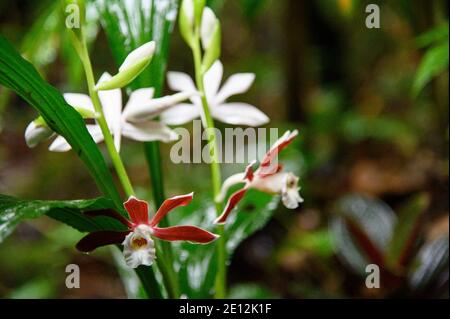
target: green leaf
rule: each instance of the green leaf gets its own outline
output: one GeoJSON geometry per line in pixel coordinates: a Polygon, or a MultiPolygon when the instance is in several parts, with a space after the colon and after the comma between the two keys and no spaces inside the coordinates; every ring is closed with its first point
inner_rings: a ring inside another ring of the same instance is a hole
{"type": "Polygon", "coordinates": [[[147,1],[133,0],[125,2],[121,0],[94,0],[97,6],[102,26],[107,36],[114,59],[117,65],[121,65],[124,60],[129,53],[143,44],[152,40],[156,41],[156,50],[152,62],[131,85],[132,90],[146,86],[153,86],[157,95],[161,91],[167,62],[167,58],[170,41],[170,35],[173,29],[177,16],[178,0],[159,1],[155,0],[147,1]]]}
{"type": "Polygon", "coordinates": [[[394,266],[405,266],[409,259],[412,250],[417,239],[418,231],[418,227],[420,223],[421,217],[429,204],[429,196],[425,194],[421,194],[411,199],[401,210],[399,214],[397,223],[395,227],[391,241],[388,248],[387,257],[390,264],[394,266]]]}
{"type": "Polygon", "coordinates": [[[448,68],[449,62],[449,45],[448,41],[446,41],[429,49],[425,54],[418,68],[414,81],[412,88],[413,92],[415,96],[419,94],[422,89],[435,77],[448,68]]]}
{"type": "Polygon", "coordinates": [[[113,179],[101,154],[99,149],[88,132],[84,122],[80,115],[70,106],[65,101],[61,94],[53,87],[44,81],[32,65],[21,57],[17,51],[8,43],[6,39],[0,36],[0,83],[13,90],[37,110],[52,129],[59,134],[64,136],[73,149],[87,166],[95,181],[104,194],[108,197],[114,200],[116,204],[120,207],[122,201],[114,185],[113,179]]]}
{"type": "Polygon", "coordinates": [[[419,47],[425,47],[441,41],[448,41],[449,35],[449,27],[448,22],[444,24],[440,25],[422,34],[416,38],[416,42],[419,47]]]}
{"type": "Polygon", "coordinates": [[[357,194],[353,194],[341,198],[336,204],[335,213],[338,215],[332,220],[331,227],[331,231],[333,235],[335,247],[339,257],[358,274],[365,274],[365,267],[375,258],[380,258],[380,256],[391,239],[396,219],[395,215],[391,208],[381,201],[357,194]]]}
{"type": "Polygon", "coordinates": [[[88,211],[115,207],[113,202],[105,198],[100,198],[88,200],[52,201],[32,200],[22,200],[12,197],[0,194],[0,243],[9,235],[10,235],[17,225],[24,219],[32,219],[47,215],[52,218],[68,225],[82,232],[90,232],[100,230],[124,230],[123,225],[116,221],[110,218],[102,217],[90,218],[81,213],[88,211]]]}
{"type": "MultiPolygon", "coordinates": [[[[198,245],[185,242],[177,243],[173,243],[174,255],[177,259],[181,289],[189,298],[203,298],[210,297],[213,293],[210,288],[214,286],[215,275],[217,267],[216,256],[216,246],[218,241],[205,245],[198,245]]],[[[239,244],[249,236],[266,225],[269,220],[278,206],[279,198],[254,190],[249,190],[239,204],[237,209],[229,217],[225,229],[228,256],[231,257],[239,244]]],[[[187,206],[178,208],[177,212],[173,212],[171,217],[174,225],[195,225],[214,232],[214,228],[211,227],[216,217],[215,206],[207,194],[201,197],[197,196],[191,204],[187,206]]]]}

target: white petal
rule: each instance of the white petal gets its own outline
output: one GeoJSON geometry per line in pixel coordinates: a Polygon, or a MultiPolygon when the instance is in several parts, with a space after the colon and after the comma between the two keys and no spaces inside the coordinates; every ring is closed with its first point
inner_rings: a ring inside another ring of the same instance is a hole
{"type": "MultiPolygon", "coordinates": [[[[71,148],[71,147],[64,137],[58,135],[49,147],[49,150],[55,152],[66,152],[72,149],[71,148]]],[[[97,125],[87,125],[86,127],[88,131],[92,137],[95,143],[99,143],[99,142],[103,141],[103,136],[100,127],[97,125]]]]}
{"type": "Polygon", "coordinates": [[[239,73],[231,76],[225,83],[220,90],[215,98],[214,102],[217,104],[221,104],[232,95],[240,94],[246,92],[250,88],[256,76],[252,73],[239,73]]]}
{"type": "Polygon", "coordinates": [[[150,41],[142,45],[128,54],[128,55],[122,64],[119,68],[119,72],[124,70],[143,60],[144,59],[150,59],[153,55],[155,51],[156,46],[154,41],[150,41]]]}
{"type": "Polygon", "coordinates": [[[159,98],[153,99],[139,104],[135,103],[128,103],[123,113],[123,118],[128,121],[136,122],[140,122],[148,120],[159,115],[166,110],[198,93],[196,92],[185,92],[180,92],[173,95],[170,95],[159,98]]]}
{"type": "Polygon", "coordinates": [[[167,82],[170,89],[176,91],[190,91],[188,92],[196,91],[196,87],[193,80],[188,74],[180,72],[168,72],[167,77],[167,82]]]}
{"type": "Polygon", "coordinates": [[[201,27],[201,32],[200,30],[202,46],[205,50],[209,47],[217,20],[217,19],[214,13],[209,7],[205,7],[202,14],[201,27]]]}
{"type": "Polygon", "coordinates": [[[205,93],[208,100],[209,101],[215,101],[215,96],[216,96],[220,86],[222,80],[223,72],[223,66],[222,64],[218,59],[205,74],[204,77],[204,81],[205,93]]]}
{"type": "Polygon", "coordinates": [[[93,106],[91,98],[88,95],[79,93],[65,93],[63,95],[66,102],[73,107],[77,107],[85,109],[92,112],[95,112],[94,106],[93,106]]]}
{"type": "Polygon", "coordinates": [[[66,152],[72,149],[70,145],[65,139],[65,138],[59,135],[58,135],[49,147],[49,150],[53,152],[66,152]]]}
{"type": "Polygon", "coordinates": [[[211,109],[212,115],[213,117],[222,122],[233,125],[238,125],[259,126],[263,125],[269,122],[269,118],[265,114],[255,107],[249,104],[243,103],[228,103],[217,106],[211,109]]]}
{"type": "Polygon", "coordinates": [[[245,173],[239,173],[233,175],[229,177],[223,182],[221,190],[219,195],[215,197],[216,202],[222,202],[225,198],[230,187],[239,183],[243,183],[245,182],[244,177],[245,177],[245,173]]]}
{"type": "Polygon", "coordinates": [[[125,238],[122,244],[124,246],[123,253],[125,260],[126,264],[130,267],[135,268],[141,265],[151,266],[156,257],[156,253],[154,243],[150,236],[152,232],[149,226],[145,225],[139,225],[134,231],[129,233],[125,238]],[[133,245],[133,240],[137,239],[144,240],[145,245],[141,246],[133,245]]]}
{"type": "Polygon", "coordinates": [[[160,122],[148,121],[147,122],[135,123],[123,122],[122,127],[122,134],[127,137],[133,140],[140,141],[158,141],[167,142],[174,141],[178,139],[178,134],[160,122]]]}
{"type": "Polygon", "coordinates": [[[45,126],[36,125],[34,121],[27,126],[27,127],[25,131],[25,140],[28,147],[32,148],[34,147],[42,141],[47,139],[51,137],[52,136],[54,132],[49,128],[45,126]]]}
{"type": "MultiPolygon", "coordinates": [[[[120,89],[115,89],[111,90],[103,91],[98,91],[99,96],[105,118],[106,121],[114,137],[114,141],[116,149],[119,150],[120,146],[121,132],[121,122],[122,100],[122,95],[120,89]]],[[[100,77],[99,83],[108,80],[112,77],[106,72],[100,77]]]]}
{"type": "Polygon", "coordinates": [[[151,100],[154,96],[154,88],[143,88],[136,90],[131,93],[127,103],[127,106],[137,104],[143,104],[151,100]]]}
{"type": "Polygon", "coordinates": [[[192,104],[186,104],[182,103],[174,106],[167,110],[161,113],[160,120],[168,125],[181,125],[189,122],[201,116],[198,107],[192,104]]]}

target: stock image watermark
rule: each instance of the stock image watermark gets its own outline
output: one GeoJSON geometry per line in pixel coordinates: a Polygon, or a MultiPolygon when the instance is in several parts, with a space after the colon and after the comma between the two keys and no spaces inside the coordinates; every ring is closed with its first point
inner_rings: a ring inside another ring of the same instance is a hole
{"type": "Polygon", "coordinates": [[[380,287],[380,269],[378,265],[374,264],[369,264],[368,266],[367,264],[365,271],[367,274],[365,282],[366,287],[370,289],[379,289],[380,287]]]}
{"type": "Polygon", "coordinates": [[[80,267],[76,264],[68,264],[65,269],[66,277],[65,284],[68,289],[80,288],[80,267]]]}
{"type": "Polygon", "coordinates": [[[202,129],[202,122],[194,119],[192,132],[185,128],[178,127],[173,130],[179,135],[179,139],[171,146],[170,153],[170,158],[172,162],[176,164],[185,163],[212,163],[212,158],[211,149],[207,143],[209,134],[214,134],[218,152],[218,159],[219,163],[247,163],[256,160],[261,160],[268,150],[268,146],[274,143],[279,137],[278,128],[257,128],[249,127],[244,129],[239,127],[231,128],[226,128],[222,131],[216,128],[212,129],[202,129]]]}
{"type": "Polygon", "coordinates": [[[366,6],[365,11],[368,14],[365,20],[365,24],[368,29],[379,29],[380,27],[380,7],[376,4],[370,4],[366,6]]]}

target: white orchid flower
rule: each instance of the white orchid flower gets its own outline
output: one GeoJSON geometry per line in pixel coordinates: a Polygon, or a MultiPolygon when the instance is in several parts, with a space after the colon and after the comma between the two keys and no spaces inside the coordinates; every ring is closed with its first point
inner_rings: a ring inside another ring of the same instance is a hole
{"type": "MultiPolygon", "coordinates": [[[[109,128],[114,138],[114,144],[119,152],[122,136],[137,141],[157,141],[168,142],[177,140],[179,135],[162,123],[151,120],[167,109],[189,97],[196,92],[185,92],[164,97],[153,99],[154,88],[145,88],[133,91],[122,113],[122,94],[120,89],[98,92],[104,115],[109,128]]],[[[91,99],[88,95],[75,93],[68,93],[63,95],[67,103],[79,109],[94,112],[94,108],[91,99]]],[[[72,148],[63,136],[57,136],[49,148],[50,151],[57,152],[67,152],[72,148]]],[[[87,124],[86,127],[89,132],[96,143],[103,142],[103,135],[99,124],[87,124]]],[[[108,81],[111,77],[108,73],[104,73],[98,82],[108,81]]]]}
{"type": "MultiPolygon", "coordinates": [[[[204,78],[205,92],[209,105],[212,117],[217,120],[228,124],[237,125],[259,126],[268,123],[269,119],[266,115],[254,106],[246,103],[235,102],[225,103],[229,97],[246,92],[250,87],[255,79],[255,75],[251,73],[240,73],[232,75],[220,89],[223,73],[223,64],[217,60],[205,74],[204,78]]],[[[186,123],[202,116],[201,98],[197,96],[190,97],[191,104],[183,103],[177,105],[162,113],[160,117],[163,122],[170,125],[178,125],[186,123]]],[[[182,92],[195,92],[197,89],[191,77],[185,73],[179,72],[168,72],[168,85],[172,90],[182,92]]]]}
{"type": "Polygon", "coordinates": [[[220,202],[224,200],[228,190],[232,186],[239,183],[245,183],[244,187],[234,193],[230,196],[223,212],[216,220],[215,223],[222,224],[226,222],[228,216],[234,208],[244,196],[247,191],[252,188],[271,194],[277,194],[281,195],[282,203],[289,209],[296,209],[303,200],[299,193],[300,188],[298,185],[299,178],[291,172],[284,172],[282,165],[276,163],[276,158],[279,152],[291,143],[293,139],[297,136],[298,132],[296,130],[292,132],[287,131],[272,147],[265,155],[257,170],[253,172],[253,166],[255,162],[250,163],[247,167],[244,173],[235,174],[226,179],[222,186],[221,192],[215,201],[220,202]]]}

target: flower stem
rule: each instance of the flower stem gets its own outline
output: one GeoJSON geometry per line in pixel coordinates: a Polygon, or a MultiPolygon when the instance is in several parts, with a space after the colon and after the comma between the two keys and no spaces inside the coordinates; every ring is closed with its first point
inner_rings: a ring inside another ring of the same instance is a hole
{"type": "MultiPolygon", "coordinates": [[[[220,193],[221,183],[221,175],[218,154],[217,137],[215,133],[215,128],[214,121],[211,115],[205,92],[203,78],[201,52],[198,29],[196,33],[196,38],[193,42],[192,49],[194,61],[196,85],[201,94],[201,98],[205,123],[208,136],[208,142],[211,159],[211,165],[210,163],[213,191],[213,195],[215,199],[220,193]]],[[[227,260],[226,243],[224,235],[224,226],[219,224],[217,231],[220,236],[217,245],[217,256],[218,266],[215,283],[215,298],[221,299],[226,297],[226,266],[227,260]]],[[[214,200],[217,215],[221,215],[222,205],[214,200]]]]}
{"type": "Polygon", "coordinates": [[[95,81],[86,43],[83,30],[81,30],[80,56],[85,72],[90,96],[92,100],[95,111],[99,114],[97,121],[101,129],[107,149],[121,184],[127,196],[128,197],[135,194],[135,193],[120,156],[115,147],[114,142],[107,123],[104,114],[97,90],[95,88],[95,81]]]}

